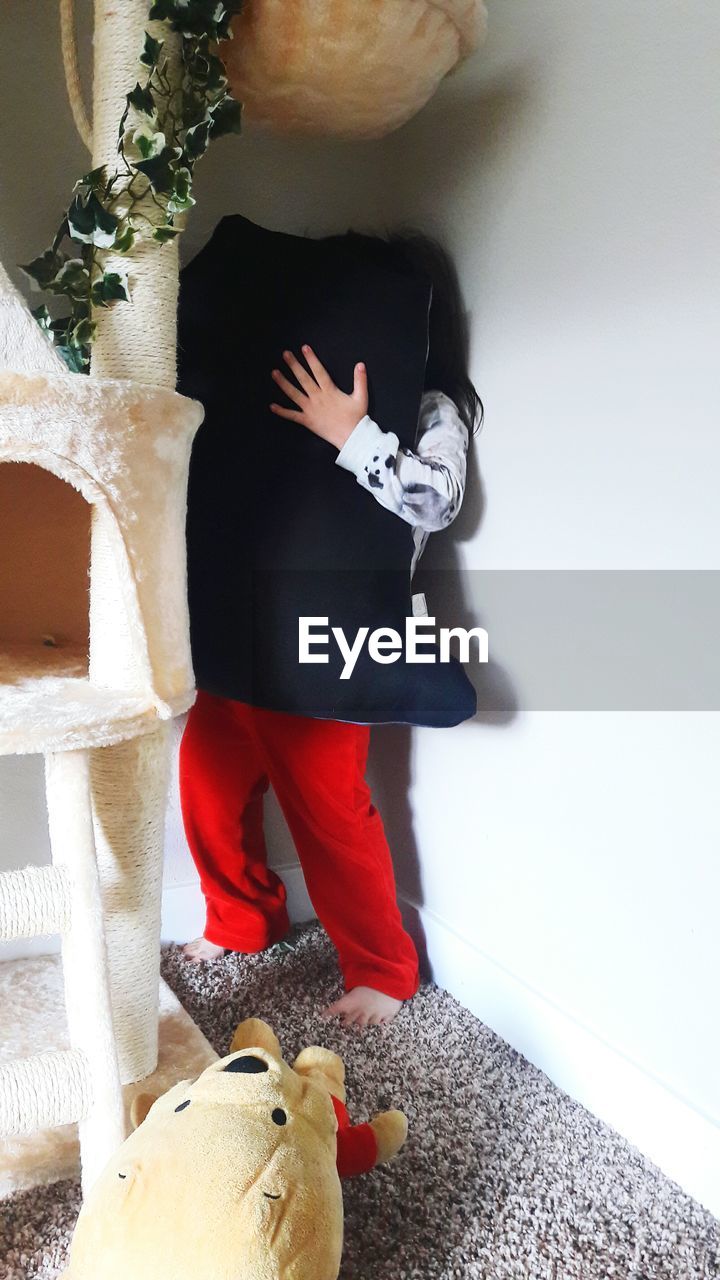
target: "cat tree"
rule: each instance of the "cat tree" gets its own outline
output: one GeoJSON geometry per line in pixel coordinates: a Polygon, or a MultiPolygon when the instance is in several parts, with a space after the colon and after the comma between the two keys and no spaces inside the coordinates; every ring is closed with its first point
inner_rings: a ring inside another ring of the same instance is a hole
{"type": "Polygon", "coordinates": [[[157,1060],[158,922],[159,857],[166,783],[164,722],[190,707],[194,694],[187,631],[184,573],[184,497],[191,440],[202,417],[202,407],[168,389],[132,381],[71,375],[51,349],[3,271],[0,275],[0,461],[18,468],[13,508],[4,512],[4,534],[20,550],[25,529],[34,519],[32,479],[24,502],[23,481],[36,467],[72,486],[88,505],[90,589],[89,638],[55,628],[52,585],[46,599],[12,594],[5,583],[0,662],[0,753],[43,752],[46,762],[47,798],[53,865],[0,876],[0,936],[7,938],[61,932],[70,1049],[8,1064],[0,1072],[0,1133],[19,1132],[80,1120],[84,1170],[91,1177],[123,1135],[120,1085],[153,1072],[157,1060]],[[117,949],[107,964],[106,943],[117,949]]]}
{"type": "MultiPolygon", "coordinates": [[[[67,616],[64,595],[49,580],[30,596],[4,581],[0,682],[0,753],[44,753],[53,866],[8,873],[0,879],[0,937],[61,933],[69,1048],[9,1062],[0,1070],[0,1134],[16,1135],[79,1121],[84,1180],[87,1186],[124,1134],[121,1086],[151,1075],[158,1061],[159,938],[163,824],[168,772],[168,720],[190,707],[194,696],[185,593],[184,518],[189,449],[203,409],[175,393],[175,316],[178,280],[177,246],[139,242],[131,266],[132,305],[98,312],[91,378],[69,373],[48,344],[3,272],[0,278],[0,460],[17,468],[2,524],[17,550],[30,541],[37,500],[60,501],[59,514],[74,522],[89,558],[79,571],[90,578],[89,609],[67,616]],[[70,485],[87,505],[87,514],[37,483],[36,468],[70,485]]],[[[128,87],[134,83],[148,8],[144,0],[128,0],[121,6],[97,0],[92,165],[115,164],[118,125],[128,87]]],[[[64,576],[65,567],[55,561],[53,573],[64,576]]]]}
{"type": "MultiPolygon", "coordinates": [[[[86,1187],[124,1134],[122,1089],[157,1070],[159,947],[163,820],[167,786],[169,721],[189,707],[194,696],[185,599],[184,509],[189,451],[203,409],[174,392],[178,261],[176,240],[161,247],[140,238],[129,261],[132,302],[99,311],[90,378],[68,373],[0,268],[0,461],[11,471],[11,489],[0,487],[4,544],[19,560],[0,575],[0,754],[44,753],[52,864],[0,875],[0,940],[61,933],[68,1044],[56,1050],[17,1058],[0,1066],[0,1139],[79,1122],[86,1187]],[[49,575],[24,577],[23,551],[38,546],[37,528],[73,544],[49,575]]],[[[248,0],[238,20],[229,70],[238,95],[247,98],[250,117],[278,128],[370,135],[394,127],[422,105],[439,80],[478,41],[485,9],[477,0],[367,0],[360,14],[355,0],[312,0],[294,5],[248,0]],[[290,64],[283,63],[289,9],[296,43],[290,64]]],[[[115,163],[118,124],[127,92],[136,79],[149,0],[95,0],[92,167],[115,163]]],[[[207,1044],[165,990],[169,1032],[159,1088],[202,1069],[213,1055],[207,1044]]],[[[72,15],[70,0],[60,0],[73,116],[90,141],[68,37],[72,15]]],[[[37,1159],[44,1180],[69,1172],[67,1141],[61,1153],[37,1159]]],[[[166,51],[177,60],[180,48],[163,28],[166,51]]]]}

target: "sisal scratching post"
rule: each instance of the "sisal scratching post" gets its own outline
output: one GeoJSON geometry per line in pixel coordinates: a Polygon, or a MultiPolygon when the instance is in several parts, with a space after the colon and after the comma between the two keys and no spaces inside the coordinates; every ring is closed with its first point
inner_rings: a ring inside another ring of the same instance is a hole
{"type": "MultiPolygon", "coordinates": [[[[106,253],[102,257],[106,269],[129,270],[131,304],[96,310],[93,317],[99,325],[92,351],[92,376],[122,378],[174,388],[176,379],[176,314],[179,283],[179,255],[177,239],[161,246],[146,237],[138,238],[130,255],[106,253]]],[[[107,164],[112,171],[117,165],[117,129],[124,110],[126,94],[144,74],[138,60],[145,30],[164,42],[164,55],[169,59],[169,78],[180,65],[180,38],[163,23],[147,22],[148,0],[96,0],[95,9],[92,167],[107,164]]],[[[137,209],[157,221],[159,211],[150,197],[137,209]]]]}
{"type": "MultiPolygon", "coordinates": [[[[153,1071],[157,1060],[159,949],[164,817],[170,744],[166,725],[149,736],[92,752],[91,780],[98,862],[105,912],[111,988],[121,1076],[124,1082],[137,1080],[153,1071]]],[[[139,237],[130,256],[105,255],[105,269],[128,270],[131,304],[96,311],[97,333],[92,355],[92,377],[126,378],[173,388],[175,384],[176,315],[178,284],[178,247],[174,241],[162,246],[139,237]]],[[[117,164],[117,132],[127,93],[138,77],[144,29],[165,40],[165,53],[178,64],[180,53],[179,39],[160,24],[147,22],[148,0],[96,0],[95,10],[92,167],[117,164]]],[[[92,528],[90,635],[90,670],[93,683],[132,687],[136,682],[131,631],[122,628],[112,604],[110,553],[105,522],[95,513],[92,528]]],[[[146,213],[155,210],[148,197],[146,213]]]]}
{"type": "Polygon", "coordinates": [[[167,794],[169,751],[168,729],[165,725],[151,734],[91,752],[91,780],[98,869],[102,887],[111,994],[120,1073],[123,1083],[131,1083],[153,1073],[158,1061],[158,1005],[164,821],[167,794]]]}
{"type": "Polygon", "coordinates": [[[80,751],[47,754],[45,762],[47,803],[53,865],[72,884],[75,903],[71,927],[63,933],[62,950],[65,999],[69,1035],[76,1052],[84,1058],[91,1087],[87,1101],[73,1110],[79,1117],[79,1136],[82,1149],[82,1186],[86,1192],[124,1137],[123,1108],[107,971],[106,942],[90,805],[89,752],[80,751]]]}

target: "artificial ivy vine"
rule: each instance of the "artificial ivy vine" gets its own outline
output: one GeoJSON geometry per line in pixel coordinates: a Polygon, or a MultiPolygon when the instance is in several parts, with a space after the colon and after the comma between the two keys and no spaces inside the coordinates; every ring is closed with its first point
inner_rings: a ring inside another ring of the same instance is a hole
{"type": "Polygon", "coordinates": [[[74,186],[73,197],[50,248],[22,268],[38,290],[67,299],[69,313],[53,320],[44,304],[32,313],[51,337],[71,371],[88,372],[95,327],[93,309],[129,301],[127,274],[117,269],[105,270],[101,260],[102,250],[128,254],[145,223],[158,247],[176,237],[182,229],[176,219],[195,203],[192,195],[193,169],[213,139],[241,129],[241,107],[229,90],[223,62],[215,51],[218,44],[231,36],[230,23],[244,0],[153,0],[147,17],[161,21],[181,37],[182,83],[171,83],[163,42],[146,32],[140,63],[147,71],[144,85],[138,82],[128,94],[118,130],[118,165],[113,173],[105,165],[86,174],[74,186]]]}

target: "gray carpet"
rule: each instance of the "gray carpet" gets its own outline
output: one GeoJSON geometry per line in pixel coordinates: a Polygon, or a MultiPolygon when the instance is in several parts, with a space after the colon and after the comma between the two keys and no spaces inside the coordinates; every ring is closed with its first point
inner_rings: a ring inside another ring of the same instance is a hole
{"type": "MultiPolygon", "coordinates": [[[[225,1053],[236,1023],[250,1014],[264,1017],[276,1030],[288,1058],[309,1042],[322,1041],[343,1054],[348,1068],[348,1104],[355,1120],[389,1107],[403,1106],[410,1120],[409,1145],[393,1165],[345,1184],[347,1224],[342,1280],[682,1280],[716,1280],[720,1275],[720,1225],[618,1136],[573,1102],[444,992],[428,985],[389,1027],[354,1033],[320,1021],[317,1007],[340,989],[334,954],[318,927],[298,931],[292,951],[277,948],[257,958],[231,956],[197,970],[173,948],[164,955],[165,976],[217,1050],[225,1053]]],[[[61,1268],[78,1204],[78,1186],[67,1183],[14,1197],[1,1206],[0,1273],[1,1280],[53,1280],[61,1268]]]]}

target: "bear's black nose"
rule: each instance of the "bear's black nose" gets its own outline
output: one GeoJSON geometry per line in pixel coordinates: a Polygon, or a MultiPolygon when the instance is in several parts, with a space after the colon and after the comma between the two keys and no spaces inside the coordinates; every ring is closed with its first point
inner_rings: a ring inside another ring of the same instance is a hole
{"type": "Polygon", "coordinates": [[[245,1056],[234,1059],[225,1066],[224,1071],[229,1072],[254,1074],[268,1071],[268,1064],[263,1060],[254,1056],[245,1056]]]}

